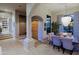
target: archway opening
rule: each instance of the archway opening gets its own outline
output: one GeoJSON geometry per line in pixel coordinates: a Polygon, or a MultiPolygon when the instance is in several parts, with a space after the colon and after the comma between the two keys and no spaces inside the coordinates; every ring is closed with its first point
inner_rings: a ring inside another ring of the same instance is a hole
{"type": "Polygon", "coordinates": [[[42,41],[43,35],[43,21],[42,17],[38,16],[34,16],[30,19],[32,19],[32,38],[36,40],[42,41]]]}

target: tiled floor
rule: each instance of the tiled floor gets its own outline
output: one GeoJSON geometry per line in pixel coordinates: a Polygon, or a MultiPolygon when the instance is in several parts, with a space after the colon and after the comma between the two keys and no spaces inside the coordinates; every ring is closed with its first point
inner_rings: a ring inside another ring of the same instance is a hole
{"type": "MultiPolygon", "coordinates": [[[[38,44],[37,48],[36,46],[35,48],[35,43],[33,39],[30,39],[29,45],[27,42],[27,38],[25,41],[24,39],[22,40],[11,38],[13,39],[0,40],[0,54],[5,55],[63,55],[61,50],[60,52],[59,50],[59,53],[57,49],[53,49],[52,46],[47,45],[49,44],[41,44],[43,43],[38,44]]],[[[66,56],[68,53],[65,53],[66,56]]],[[[79,53],[75,53],[73,54],[77,54],[79,53]]]]}

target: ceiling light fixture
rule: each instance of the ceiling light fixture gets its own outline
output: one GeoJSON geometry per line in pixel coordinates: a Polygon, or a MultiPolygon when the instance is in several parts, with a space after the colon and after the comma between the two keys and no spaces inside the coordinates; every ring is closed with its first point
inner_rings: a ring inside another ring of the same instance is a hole
{"type": "Polygon", "coordinates": [[[65,26],[68,26],[70,24],[71,18],[70,16],[64,16],[66,17],[62,17],[61,22],[62,20],[62,24],[65,26]]]}

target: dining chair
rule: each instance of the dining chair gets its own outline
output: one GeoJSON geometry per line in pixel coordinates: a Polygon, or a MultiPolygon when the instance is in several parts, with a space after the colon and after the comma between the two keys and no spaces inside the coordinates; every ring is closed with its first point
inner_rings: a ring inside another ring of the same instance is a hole
{"type": "Polygon", "coordinates": [[[79,52],[79,44],[73,44],[72,39],[66,38],[61,40],[62,42],[63,50],[63,54],[65,50],[68,50],[70,53],[71,54],[74,52],[79,52]]]}
{"type": "Polygon", "coordinates": [[[65,38],[61,40],[62,42],[63,50],[63,54],[65,50],[69,50],[71,55],[73,52],[73,48],[74,48],[72,43],[72,39],[65,38]]]}
{"type": "Polygon", "coordinates": [[[58,48],[58,52],[61,46],[61,42],[58,36],[53,36],[52,38],[53,44],[53,48],[56,47],[58,48]]]}

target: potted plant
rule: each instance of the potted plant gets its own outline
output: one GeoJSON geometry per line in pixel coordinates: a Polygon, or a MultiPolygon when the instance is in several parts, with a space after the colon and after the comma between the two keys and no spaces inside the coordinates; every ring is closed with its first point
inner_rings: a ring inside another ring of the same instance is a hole
{"type": "Polygon", "coordinates": [[[58,34],[59,30],[59,24],[57,22],[53,22],[52,25],[52,33],[53,31],[55,35],[58,34]]]}

